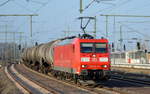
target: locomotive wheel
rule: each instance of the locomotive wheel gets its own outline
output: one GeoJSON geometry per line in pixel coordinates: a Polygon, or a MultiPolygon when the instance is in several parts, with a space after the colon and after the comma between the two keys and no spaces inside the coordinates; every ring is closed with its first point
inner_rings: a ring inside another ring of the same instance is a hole
{"type": "Polygon", "coordinates": [[[77,82],[77,79],[74,79],[74,83],[77,84],[78,80],[77,82]]]}
{"type": "Polygon", "coordinates": [[[46,69],[43,69],[43,73],[46,74],[46,69]]]}
{"type": "Polygon", "coordinates": [[[74,75],[73,79],[75,84],[79,83],[78,82],[78,75],[74,74],[74,75]]]}
{"type": "Polygon", "coordinates": [[[57,79],[60,80],[61,80],[61,73],[59,71],[57,74],[57,79]]]}
{"type": "Polygon", "coordinates": [[[67,78],[67,74],[65,73],[62,75],[64,76],[64,80],[68,79],[67,78]]]}
{"type": "Polygon", "coordinates": [[[63,79],[61,80],[65,80],[65,73],[63,71],[62,76],[63,79]]]}
{"type": "Polygon", "coordinates": [[[64,73],[60,72],[60,80],[63,80],[63,74],[64,73]]]}
{"type": "Polygon", "coordinates": [[[54,77],[56,77],[57,79],[58,74],[57,76],[57,72],[54,71],[54,77]]]}

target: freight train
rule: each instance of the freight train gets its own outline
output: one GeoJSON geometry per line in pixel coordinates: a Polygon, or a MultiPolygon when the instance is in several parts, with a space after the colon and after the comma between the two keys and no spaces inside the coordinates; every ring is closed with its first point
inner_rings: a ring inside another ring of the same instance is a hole
{"type": "Polygon", "coordinates": [[[108,40],[103,38],[99,39],[94,39],[92,36],[88,35],[83,35],[79,37],[68,37],[60,39],[55,40],[48,43],[38,45],[31,48],[24,49],[22,56],[22,62],[27,66],[33,69],[47,74],[48,73],[52,74],[53,76],[62,78],[63,79],[72,79],[76,84],[79,80],[86,81],[84,82],[88,81],[93,80],[91,81],[97,82],[107,80],[110,78],[110,56],[108,44],[108,40]],[[70,41],[66,44],[62,44],[63,41],[67,41],[69,40],[70,41]]]}

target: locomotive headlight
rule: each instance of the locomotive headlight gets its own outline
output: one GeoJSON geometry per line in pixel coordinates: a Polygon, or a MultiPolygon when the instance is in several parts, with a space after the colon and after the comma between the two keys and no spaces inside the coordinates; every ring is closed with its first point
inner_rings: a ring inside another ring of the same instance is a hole
{"type": "Polygon", "coordinates": [[[82,68],[85,68],[87,66],[85,65],[81,65],[82,68]]]}
{"type": "Polygon", "coordinates": [[[102,62],[108,62],[108,57],[103,57],[99,58],[99,61],[102,62]]]}
{"type": "Polygon", "coordinates": [[[90,58],[88,57],[82,57],[81,60],[81,62],[89,62],[90,60],[90,58]]]}
{"type": "Polygon", "coordinates": [[[107,65],[102,65],[103,68],[107,68],[107,65]]]}

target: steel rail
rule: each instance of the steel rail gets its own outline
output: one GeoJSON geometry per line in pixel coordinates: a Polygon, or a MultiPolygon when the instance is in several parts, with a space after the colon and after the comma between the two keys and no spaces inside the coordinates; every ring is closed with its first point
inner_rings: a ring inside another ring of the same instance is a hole
{"type": "Polygon", "coordinates": [[[9,70],[11,74],[12,76],[13,74],[14,80],[15,78],[17,82],[23,87],[31,93],[28,94],[55,94],[53,92],[49,91],[35,83],[30,80],[22,75],[15,69],[13,65],[12,65],[9,70]]]}
{"type": "Polygon", "coordinates": [[[137,79],[126,77],[122,76],[118,76],[114,75],[110,78],[113,79],[121,80],[134,83],[138,84],[137,83],[139,84],[150,85],[150,81],[148,81],[137,79]]]}
{"type": "Polygon", "coordinates": [[[11,71],[7,68],[9,67],[5,67],[5,72],[7,76],[16,86],[23,94],[32,94],[30,90],[29,90],[25,87],[24,86],[24,85],[20,83],[12,76],[11,71]]]}

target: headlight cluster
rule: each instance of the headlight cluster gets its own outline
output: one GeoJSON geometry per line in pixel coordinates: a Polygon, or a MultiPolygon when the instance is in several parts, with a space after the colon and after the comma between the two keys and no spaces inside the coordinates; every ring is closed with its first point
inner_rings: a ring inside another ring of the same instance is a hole
{"type": "Polygon", "coordinates": [[[81,65],[82,69],[83,68],[87,67],[87,65],[81,65]]]}
{"type": "Polygon", "coordinates": [[[108,62],[108,57],[100,57],[99,60],[101,62],[108,62]]]}
{"type": "Polygon", "coordinates": [[[109,67],[106,65],[101,65],[101,67],[105,68],[109,67]]]}
{"type": "Polygon", "coordinates": [[[82,57],[81,60],[81,62],[89,62],[90,60],[90,58],[88,57],[82,57]]]}
{"type": "MultiPolygon", "coordinates": [[[[90,62],[90,57],[81,57],[81,62],[90,62]]],[[[108,62],[108,57],[100,57],[99,60],[101,62],[108,62]]]]}

